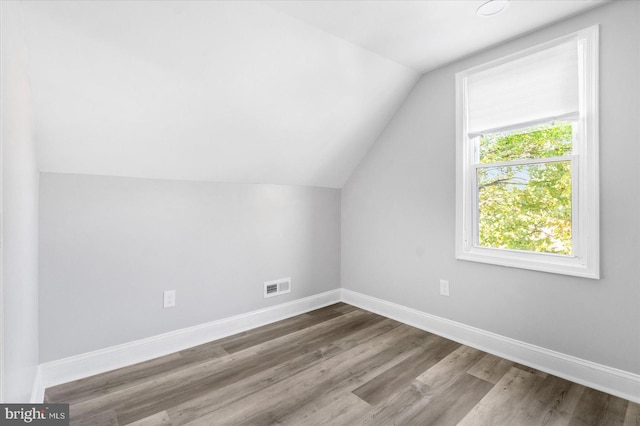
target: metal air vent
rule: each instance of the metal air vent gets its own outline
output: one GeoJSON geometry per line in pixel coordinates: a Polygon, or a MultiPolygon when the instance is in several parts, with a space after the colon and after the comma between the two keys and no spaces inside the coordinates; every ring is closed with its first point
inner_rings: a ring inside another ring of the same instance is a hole
{"type": "Polygon", "coordinates": [[[264,282],[264,296],[265,298],[287,293],[291,293],[291,278],[289,277],[266,282],[264,282]]]}

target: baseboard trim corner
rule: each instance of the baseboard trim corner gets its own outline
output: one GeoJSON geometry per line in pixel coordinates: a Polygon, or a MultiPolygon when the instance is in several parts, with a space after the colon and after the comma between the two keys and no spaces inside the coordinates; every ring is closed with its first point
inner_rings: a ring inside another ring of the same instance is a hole
{"type": "Polygon", "coordinates": [[[520,341],[460,323],[377,298],[341,288],[341,301],[438,335],[483,351],[539,370],[640,404],[640,375],[617,369],[520,341]]]}
{"type": "Polygon", "coordinates": [[[45,387],[42,380],[42,370],[41,366],[37,366],[30,401],[30,403],[42,403],[44,399],[44,395],[45,387]]]}
{"type": "Polygon", "coordinates": [[[40,364],[32,392],[32,402],[42,402],[46,388],[152,359],[245,331],[298,315],[339,302],[341,297],[340,288],[315,295],[226,318],[123,344],[40,364]]]}

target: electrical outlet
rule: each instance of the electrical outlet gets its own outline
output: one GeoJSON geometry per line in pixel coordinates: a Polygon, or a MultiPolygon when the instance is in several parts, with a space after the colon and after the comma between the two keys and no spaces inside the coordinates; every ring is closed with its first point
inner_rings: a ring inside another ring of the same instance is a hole
{"type": "Polygon", "coordinates": [[[169,291],[164,291],[164,308],[174,307],[176,303],[176,291],[174,290],[167,290],[169,291]]]}
{"type": "Polygon", "coordinates": [[[449,296],[449,281],[440,279],[440,294],[444,296],[449,296]]]}

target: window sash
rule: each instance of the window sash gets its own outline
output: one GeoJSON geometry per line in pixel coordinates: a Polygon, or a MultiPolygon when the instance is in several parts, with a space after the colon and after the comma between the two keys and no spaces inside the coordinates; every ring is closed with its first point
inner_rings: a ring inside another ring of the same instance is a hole
{"type": "Polygon", "coordinates": [[[516,160],[506,162],[486,163],[478,163],[470,164],[468,176],[471,180],[470,186],[475,189],[471,193],[471,206],[473,207],[471,228],[472,230],[472,245],[474,248],[498,250],[505,252],[516,252],[530,254],[543,254],[568,258],[580,258],[579,248],[581,247],[580,242],[580,225],[579,221],[580,213],[579,193],[578,189],[579,173],[579,155],[557,156],[556,157],[516,160]],[[571,164],[571,195],[572,199],[571,204],[572,222],[571,226],[572,238],[572,254],[568,255],[544,252],[536,252],[514,249],[509,249],[485,246],[480,245],[479,237],[480,231],[479,183],[477,179],[478,175],[477,170],[486,168],[497,167],[504,167],[534,164],[544,164],[558,162],[567,162],[568,160],[571,164]]]}
{"type": "Polygon", "coordinates": [[[482,168],[499,167],[516,166],[521,165],[536,164],[556,162],[566,161],[570,161],[578,157],[576,155],[569,155],[565,156],[548,157],[528,159],[514,160],[502,162],[486,163],[476,163],[471,165],[472,168],[477,169],[482,168]]]}

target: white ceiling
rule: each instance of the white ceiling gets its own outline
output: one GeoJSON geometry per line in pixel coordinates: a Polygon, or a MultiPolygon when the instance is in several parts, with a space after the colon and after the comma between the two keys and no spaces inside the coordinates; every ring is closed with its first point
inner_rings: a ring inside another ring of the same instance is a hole
{"type": "Polygon", "coordinates": [[[359,46],[423,73],[475,52],[604,3],[609,0],[512,0],[506,10],[501,15],[490,17],[478,17],[475,10],[488,0],[469,1],[465,0],[381,1],[377,0],[335,1],[284,1],[267,1],[272,7],[359,46]]]}
{"type": "Polygon", "coordinates": [[[597,0],[544,1],[540,0],[513,0],[505,14],[491,18],[478,18],[474,11],[483,1],[271,1],[267,2],[229,1],[68,1],[23,2],[22,7],[40,169],[44,171],[156,178],[341,187],[398,108],[422,72],[595,5],[597,0]]]}

